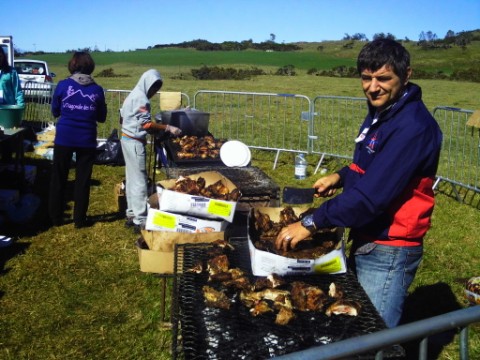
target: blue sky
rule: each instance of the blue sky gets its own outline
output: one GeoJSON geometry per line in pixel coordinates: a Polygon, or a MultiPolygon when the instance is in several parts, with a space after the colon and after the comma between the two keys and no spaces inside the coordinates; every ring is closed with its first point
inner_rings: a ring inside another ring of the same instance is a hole
{"type": "Polygon", "coordinates": [[[400,39],[418,40],[420,33],[430,31],[442,39],[449,30],[456,32],[480,29],[480,0],[410,0],[392,1],[338,0],[176,0],[86,0],[82,1],[58,0],[2,0],[2,12],[0,24],[0,35],[12,35],[16,47],[23,51],[63,52],[67,50],[85,48],[120,51],[200,39],[214,42],[251,40],[260,42],[271,39],[271,34],[275,34],[275,41],[279,43],[286,42],[336,40],[342,39],[345,35],[364,34],[370,39],[377,33],[390,33],[400,39]]]}

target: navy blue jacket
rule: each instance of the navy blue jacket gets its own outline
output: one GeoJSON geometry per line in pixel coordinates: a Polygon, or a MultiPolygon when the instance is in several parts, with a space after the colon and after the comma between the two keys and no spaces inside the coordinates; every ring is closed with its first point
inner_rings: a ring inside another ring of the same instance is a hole
{"type": "Polygon", "coordinates": [[[51,111],[54,117],[59,117],[56,128],[55,144],[62,146],[88,148],[97,148],[97,122],[102,123],[106,122],[107,110],[103,88],[92,81],[88,81],[85,85],[80,84],[72,78],[67,78],[58,83],[52,97],[51,111]]]}
{"type": "Polygon", "coordinates": [[[407,87],[405,94],[388,110],[381,115],[376,123],[372,125],[376,109],[369,105],[369,112],[359,131],[352,164],[339,170],[343,192],[337,196],[323,203],[314,213],[314,221],[317,228],[338,226],[352,228],[351,234],[365,241],[373,241],[377,243],[399,246],[419,245],[430,226],[434,202],[433,186],[438,165],[442,139],[442,134],[437,122],[432,116],[421,99],[421,88],[411,82],[407,87]],[[360,136],[363,131],[365,136],[360,136]]]}

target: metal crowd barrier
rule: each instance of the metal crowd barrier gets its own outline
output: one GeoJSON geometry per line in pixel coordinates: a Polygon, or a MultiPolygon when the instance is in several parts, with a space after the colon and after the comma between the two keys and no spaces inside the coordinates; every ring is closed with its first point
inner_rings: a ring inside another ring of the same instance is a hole
{"type": "MultiPolygon", "coordinates": [[[[125,99],[132,90],[113,90],[109,89],[105,91],[106,102],[108,110],[106,123],[102,124],[98,124],[98,139],[107,139],[113,129],[120,129],[119,116],[119,111],[122,106],[125,99]]],[[[150,99],[151,107],[151,113],[154,115],[161,111],[160,94],[162,92],[158,92],[157,95],[150,99]]],[[[181,93],[181,101],[182,107],[190,106],[190,99],[188,95],[184,93],[181,93]]]]}
{"type": "Polygon", "coordinates": [[[281,152],[298,152],[309,153],[309,135],[311,123],[310,118],[310,99],[303,95],[266,93],[219,91],[200,90],[194,96],[194,108],[210,113],[209,131],[218,138],[234,139],[242,141],[250,147],[265,150],[277,151],[273,167],[275,169],[281,152]]]}
{"type": "MultiPolygon", "coordinates": [[[[354,139],[367,111],[367,104],[364,98],[332,96],[317,96],[312,101],[305,95],[266,93],[201,90],[195,93],[193,107],[210,113],[209,131],[218,138],[233,139],[240,140],[252,148],[277,152],[272,169],[276,168],[280,154],[284,152],[319,154],[319,159],[315,169],[315,174],[324,162],[333,159],[346,162],[351,160],[354,147],[354,139]]],[[[434,188],[438,187],[441,180],[450,184],[458,201],[464,200],[466,190],[480,193],[480,126],[471,126],[466,122],[473,111],[444,106],[434,108],[433,113],[443,132],[444,138],[437,178],[434,188]]],[[[24,90],[27,99],[24,120],[40,123],[42,128],[55,121],[50,112],[50,98],[55,86],[51,87],[51,93],[40,91],[34,83],[27,83],[24,90]]],[[[107,122],[98,126],[98,139],[106,139],[113,129],[119,129],[119,116],[118,112],[130,90],[105,90],[108,111],[107,122]]],[[[160,96],[151,100],[153,114],[161,111],[160,96]]],[[[190,106],[190,99],[187,94],[181,93],[182,107],[190,106]]]]}
{"type": "Polygon", "coordinates": [[[434,187],[436,187],[440,181],[445,181],[451,184],[452,189],[458,201],[463,201],[463,196],[459,190],[459,187],[476,192],[480,192],[480,129],[478,124],[468,125],[468,118],[474,111],[457,108],[444,106],[440,106],[433,109],[433,115],[440,125],[443,132],[443,140],[441,156],[437,173],[437,180],[434,187]]]}
{"type": "Polygon", "coordinates": [[[367,103],[365,98],[330,96],[316,96],[312,103],[312,132],[310,136],[312,145],[310,149],[311,153],[321,155],[314,172],[316,174],[326,157],[334,158],[338,159],[351,160],[355,144],[353,140],[357,137],[359,126],[363,123],[367,110],[367,103]]]}
{"type": "Polygon", "coordinates": [[[51,99],[53,93],[56,85],[54,84],[45,84],[31,81],[25,83],[22,89],[24,93],[25,101],[25,109],[23,117],[23,120],[28,121],[34,125],[42,129],[47,127],[49,122],[54,122],[55,120],[51,113],[50,107],[51,99]]]}
{"type": "MultiPolygon", "coordinates": [[[[25,84],[23,89],[26,101],[24,116],[23,120],[36,125],[42,129],[47,127],[49,123],[55,123],[56,119],[52,116],[50,106],[53,93],[56,85],[51,85],[50,91],[39,91],[38,83],[30,82],[25,84]]],[[[107,139],[113,129],[120,129],[119,118],[119,111],[125,99],[132,90],[111,90],[107,89],[105,95],[108,110],[106,122],[102,124],[98,124],[97,131],[99,140],[103,140],[107,139]]],[[[155,96],[150,100],[152,108],[151,111],[153,115],[161,111],[160,96],[155,96]]],[[[190,99],[187,94],[181,93],[181,102],[184,107],[190,106],[190,99]]],[[[156,94],[160,95],[161,91],[156,94]]]]}
{"type": "Polygon", "coordinates": [[[347,356],[362,354],[371,350],[376,351],[375,360],[380,360],[384,359],[384,349],[390,346],[405,343],[412,340],[420,339],[419,350],[417,360],[428,360],[428,339],[430,336],[454,329],[460,329],[459,336],[459,359],[464,360],[469,360],[468,341],[468,325],[475,323],[480,322],[480,306],[477,305],[426,319],[373,333],[325,345],[310,348],[306,350],[293,353],[278,357],[279,360],[326,360],[343,359],[347,356]]]}

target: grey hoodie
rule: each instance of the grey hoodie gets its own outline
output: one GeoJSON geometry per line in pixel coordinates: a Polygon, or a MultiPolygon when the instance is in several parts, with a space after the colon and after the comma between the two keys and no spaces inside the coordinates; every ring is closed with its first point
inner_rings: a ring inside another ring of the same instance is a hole
{"type": "Polygon", "coordinates": [[[151,69],[143,73],[135,87],[126,98],[120,111],[123,120],[122,127],[122,132],[129,136],[143,141],[146,138],[147,132],[143,126],[151,121],[150,102],[147,96],[148,91],[153,84],[159,80],[163,81],[160,74],[157,70],[151,69]]]}

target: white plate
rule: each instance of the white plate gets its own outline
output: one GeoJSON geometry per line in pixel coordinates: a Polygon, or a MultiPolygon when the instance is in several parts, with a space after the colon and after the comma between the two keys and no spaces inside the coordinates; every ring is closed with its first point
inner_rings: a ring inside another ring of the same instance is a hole
{"type": "Polygon", "coordinates": [[[220,149],[220,157],[222,161],[226,166],[231,167],[240,167],[247,166],[250,162],[251,158],[251,154],[250,150],[247,145],[239,141],[235,140],[225,142],[220,149]]]}

